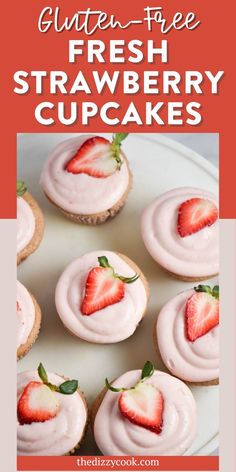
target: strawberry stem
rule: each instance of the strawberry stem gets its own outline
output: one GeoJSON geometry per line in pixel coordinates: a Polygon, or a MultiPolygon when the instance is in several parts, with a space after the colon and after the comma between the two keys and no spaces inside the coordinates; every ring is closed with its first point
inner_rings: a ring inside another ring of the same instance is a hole
{"type": "Polygon", "coordinates": [[[115,273],[114,268],[110,265],[108,260],[106,256],[100,256],[102,257],[98,257],[98,260],[100,267],[112,269],[114,277],[119,279],[123,282],[127,284],[129,284],[134,282],[141,276],[138,274],[133,275],[135,276],[129,277],[125,277],[115,273]]]}
{"type": "Polygon", "coordinates": [[[119,171],[123,162],[120,156],[120,150],[122,141],[127,137],[129,133],[116,133],[114,134],[113,135],[113,139],[111,144],[112,154],[113,152],[113,157],[116,161],[118,165],[118,166],[119,171]]]}
{"type": "Polygon", "coordinates": [[[197,292],[203,292],[207,293],[211,295],[215,298],[219,300],[219,285],[215,285],[212,289],[210,285],[199,285],[196,287],[194,287],[194,290],[197,292]]]}
{"type": "Polygon", "coordinates": [[[27,190],[27,188],[24,182],[22,181],[17,181],[17,197],[20,197],[24,195],[24,194],[27,190]]]}
{"type": "Polygon", "coordinates": [[[149,361],[147,361],[144,366],[141,373],[141,377],[139,381],[132,387],[127,388],[123,388],[113,387],[106,377],[105,382],[106,388],[113,392],[120,392],[132,390],[136,388],[139,384],[148,378],[149,378],[153,375],[154,371],[154,367],[152,363],[149,361]]]}
{"type": "Polygon", "coordinates": [[[48,377],[45,369],[41,362],[38,367],[38,374],[44,385],[51,389],[49,390],[55,391],[59,393],[69,395],[69,394],[73,394],[78,388],[78,381],[76,380],[67,380],[58,386],[57,386],[53,384],[48,381],[48,377]]]}

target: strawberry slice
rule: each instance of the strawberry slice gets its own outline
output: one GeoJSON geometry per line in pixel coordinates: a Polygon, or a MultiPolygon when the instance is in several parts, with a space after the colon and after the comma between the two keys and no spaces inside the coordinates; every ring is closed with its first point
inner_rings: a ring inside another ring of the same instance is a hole
{"type": "Polygon", "coordinates": [[[182,203],[179,208],[178,213],[177,229],[180,236],[183,237],[190,235],[197,232],[201,230],[206,226],[210,226],[215,223],[218,218],[218,210],[215,204],[211,201],[207,199],[199,198],[192,198],[182,203]]]}
{"type": "Polygon", "coordinates": [[[119,408],[123,416],[129,420],[130,422],[147,429],[159,435],[162,431],[164,402],[163,397],[159,390],[150,383],[139,382],[134,388],[123,392],[119,398],[119,408]]]}
{"type": "Polygon", "coordinates": [[[118,133],[113,136],[113,141],[111,142],[104,138],[99,136],[92,137],[85,141],[75,154],[65,166],[66,171],[75,174],[85,173],[92,177],[101,178],[107,178],[121,168],[122,162],[120,155],[121,142],[124,140],[128,133],[118,133]]]}
{"type": "Polygon", "coordinates": [[[18,406],[17,411],[20,424],[30,424],[34,422],[44,422],[53,418],[57,415],[59,408],[59,402],[58,398],[55,394],[49,387],[44,384],[40,382],[35,381],[31,381],[26,385],[18,402],[18,406]]]}
{"type": "Polygon", "coordinates": [[[121,276],[115,273],[113,267],[110,266],[108,260],[105,256],[98,257],[98,259],[100,266],[91,269],[86,280],[85,293],[81,306],[81,311],[83,315],[90,315],[108,306],[119,302],[125,296],[125,283],[133,283],[140,277],[136,273],[134,276],[129,278],[121,276]]]}
{"type": "Polygon", "coordinates": [[[219,324],[219,306],[218,291],[217,286],[212,289],[208,286],[201,285],[195,288],[196,293],[195,293],[188,299],[185,310],[185,316],[186,334],[189,341],[193,342],[200,337],[203,336],[216,326],[219,324]]]}

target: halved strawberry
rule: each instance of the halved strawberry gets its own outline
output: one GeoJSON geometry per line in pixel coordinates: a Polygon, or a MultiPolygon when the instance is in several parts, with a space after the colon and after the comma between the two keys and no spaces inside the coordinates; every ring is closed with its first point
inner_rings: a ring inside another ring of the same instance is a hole
{"type": "Polygon", "coordinates": [[[26,385],[18,402],[18,406],[17,411],[20,424],[30,424],[34,422],[44,422],[53,418],[57,415],[59,408],[59,402],[58,398],[55,394],[49,387],[44,384],[40,382],[35,381],[31,381],[26,385]]]}
{"type": "Polygon", "coordinates": [[[162,430],[164,402],[161,392],[151,384],[140,382],[133,388],[123,392],[119,399],[119,408],[123,416],[124,416],[131,422],[139,426],[147,429],[155,433],[160,434],[162,430]]]}
{"type": "Polygon", "coordinates": [[[75,174],[84,173],[97,178],[105,178],[113,174],[116,170],[120,169],[122,162],[120,155],[121,142],[124,140],[128,133],[118,133],[113,136],[113,141],[111,142],[104,138],[99,136],[92,137],[85,141],[75,154],[66,165],[65,169],[69,172],[75,174]]]}
{"type": "Polygon", "coordinates": [[[195,288],[196,292],[189,298],[186,305],[185,312],[186,334],[189,341],[194,342],[195,340],[209,332],[212,329],[219,324],[219,305],[218,292],[215,286],[212,291],[211,288],[207,286],[201,286],[201,285],[195,288]]]}
{"type": "Polygon", "coordinates": [[[121,276],[115,273],[113,268],[109,264],[107,257],[103,256],[98,258],[100,266],[91,269],[86,280],[85,293],[81,306],[81,311],[83,315],[90,315],[108,306],[119,302],[125,296],[125,283],[130,283],[134,282],[138,279],[139,275],[135,274],[134,276],[129,278],[121,276]]]}
{"type": "Polygon", "coordinates": [[[211,200],[200,198],[192,198],[182,203],[179,208],[178,213],[177,229],[180,236],[183,237],[187,236],[199,231],[205,227],[214,224],[218,217],[218,210],[215,204],[211,200]]]}

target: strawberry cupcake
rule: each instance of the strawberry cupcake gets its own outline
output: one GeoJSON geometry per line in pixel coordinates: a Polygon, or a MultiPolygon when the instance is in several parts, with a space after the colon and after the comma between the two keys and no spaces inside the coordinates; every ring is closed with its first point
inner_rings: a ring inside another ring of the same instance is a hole
{"type": "Polygon", "coordinates": [[[155,261],[159,263],[163,268],[176,277],[182,280],[190,281],[203,280],[208,279],[218,274],[219,268],[219,219],[218,206],[216,197],[207,191],[194,188],[183,187],[174,189],[163,194],[150,204],[144,211],[142,217],[141,230],[144,243],[148,251],[155,261]]]}
{"type": "Polygon", "coordinates": [[[126,137],[128,133],[118,133],[113,136],[112,143],[102,136],[83,135],[64,141],[56,147],[45,164],[43,170],[40,182],[44,192],[50,201],[56,205],[67,217],[78,223],[95,224],[103,223],[108,219],[114,217],[124,205],[131,187],[131,182],[132,178],[127,159],[121,149],[121,143],[126,137]]]}
{"type": "Polygon", "coordinates": [[[46,373],[44,367],[40,364],[37,371],[33,372],[28,371],[18,374],[17,391],[17,454],[20,456],[59,456],[73,454],[79,447],[85,432],[87,421],[87,406],[83,395],[78,388],[78,380],[66,380],[59,375],[46,373]]]}
{"type": "Polygon", "coordinates": [[[40,330],[41,320],[41,311],[39,306],[37,302],[33,296],[24,286],[24,285],[17,281],[17,312],[16,316],[17,324],[17,358],[18,360],[24,356],[31,348],[38,336],[40,330]]]}
{"type": "Polygon", "coordinates": [[[147,361],[142,370],[135,370],[127,372],[110,384],[106,378],[106,388],[97,398],[93,406],[92,417],[95,440],[101,452],[106,455],[149,456],[156,455],[177,456],[185,454],[195,438],[197,426],[196,404],[190,389],[180,380],[164,372],[156,371],[151,363],[147,361]]]}
{"type": "Polygon", "coordinates": [[[18,264],[25,259],[37,249],[42,239],[44,230],[44,220],[42,212],[38,204],[35,199],[31,196],[27,189],[23,181],[18,181],[17,184],[17,264],[18,264]]]}
{"type": "Polygon", "coordinates": [[[95,343],[114,343],[124,340],[132,335],[145,314],[149,295],[149,289],[146,279],[138,267],[127,257],[114,252],[101,250],[88,253],[78,258],[69,264],[61,276],[56,287],[55,300],[57,311],[65,327],[76,336],[87,341],[95,343]]]}
{"type": "Polygon", "coordinates": [[[206,385],[214,385],[218,383],[219,367],[219,286],[211,287],[207,285],[199,285],[193,289],[187,290],[181,293],[172,299],[164,306],[159,314],[155,330],[155,343],[164,363],[170,372],[175,376],[185,381],[206,385]]]}

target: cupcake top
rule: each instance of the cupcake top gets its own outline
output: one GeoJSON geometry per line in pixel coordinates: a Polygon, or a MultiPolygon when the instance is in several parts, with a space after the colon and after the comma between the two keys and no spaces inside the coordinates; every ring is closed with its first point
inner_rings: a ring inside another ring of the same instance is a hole
{"type": "Polygon", "coordinates": [[[118,145],[117,157],[113,155],[112,144],[116,138],[114,138],[112,143],[104,138],[91,135],[82,135],[75,138],[69,139],[59,144],[53,151],[46,162],[43,169],[40,182],[46,195],[59,207],[64,210],[73,214],[90,215],[106,211],[111,208],[122,198],[126,191],[129,184],[130,175],[126,159],[120,150],[121,140],[118,145]]]}
{"type": "MultiPolygon", "coordinates": [[[[186,381],[193,382],[201,382],[210,381],[218,378],[219,374],[219,300],[209,293],[192,289],[181,293],[169,301],[162,309],[158,316],[156,328],[156,332],[159,350],[164,363],[172,374],[186,381]]],[[[200,288],[207,287],[211,290],[209,286],[199,286],[200,288]]]]}
{"type": "MultiPolygon", "coordinates": [[[[18,374],[17,391],[18,412],[17,437],[17,455],[30,456],[58,456],[66,454],[76,446],[80,441],[83,435],[87,419],[87,410],[83,400],[77,389],[72,394],[64,394],[58,391],[53,391],[42,382],[37,371],[29,371],[18,374]]],[[[49,373],[46,379],[57,387],[66,381],[61,376],[49,373]]]]}
{"type": "Polygon", "coordinates": [[[35,307],[31,296],[27,289],[17,280],[17,314],[16,318],[17,324],[17,349],[22,345],[26,343],[29,336],[33,328],[35,320],[35,307]]]}
{"type": "Polygon", "coordinates": [[[107,391],[99,407],[95,418],[94,427],[95,440],[99,448],[104,455],[135,455],[139,456],[164,455],[180,455],[184,454],[195,438],[197,421],[196,414],[196,404],[190,389],[180,380],[160,371],[155,371],[149,376],[145,377],[140,381],[144,368],[141,374],[141,370],[135,370],[127,372],[113,382],[111,387],[116,389],[120,387],[125,391],[121,392],[107,391]],[[127,391],[123,389],[134,386],[135,388],[127,391]]]}
{"type": "Polygon", "coordinates": [[[194,188],[183,187],[175,189],[163,194],[150,204],[144,211],[142,217],[142,234],[145,245],[151,256],[162,266],[167,270],[177,275],[191,277],[205,277],[217,274],[219,269],[219,235],[218,206],[216,197],[207,191],[194,188]]]}
{"type": "Polygon", "coordinates": [[[26,200],[22,197],[17,197],[17,254],[21,251],[29,244],[33,237],[35,230],[35,217],[33,212],[30,206],[26,200]]]}
{"type": "Polygon", "coordinates": [[[96,343],[114,343],[127,338],[133,334],[145,311],[148,297],[147,292],[141,277],[139,277],[138,268],[131,266],[132,262],[113,252],[101,250],[88,253],[78,258],[69,264],[61,276],[56,287],[55,300],[58,313],[64,325],[77,336],[88,341],[96,343]]]}

